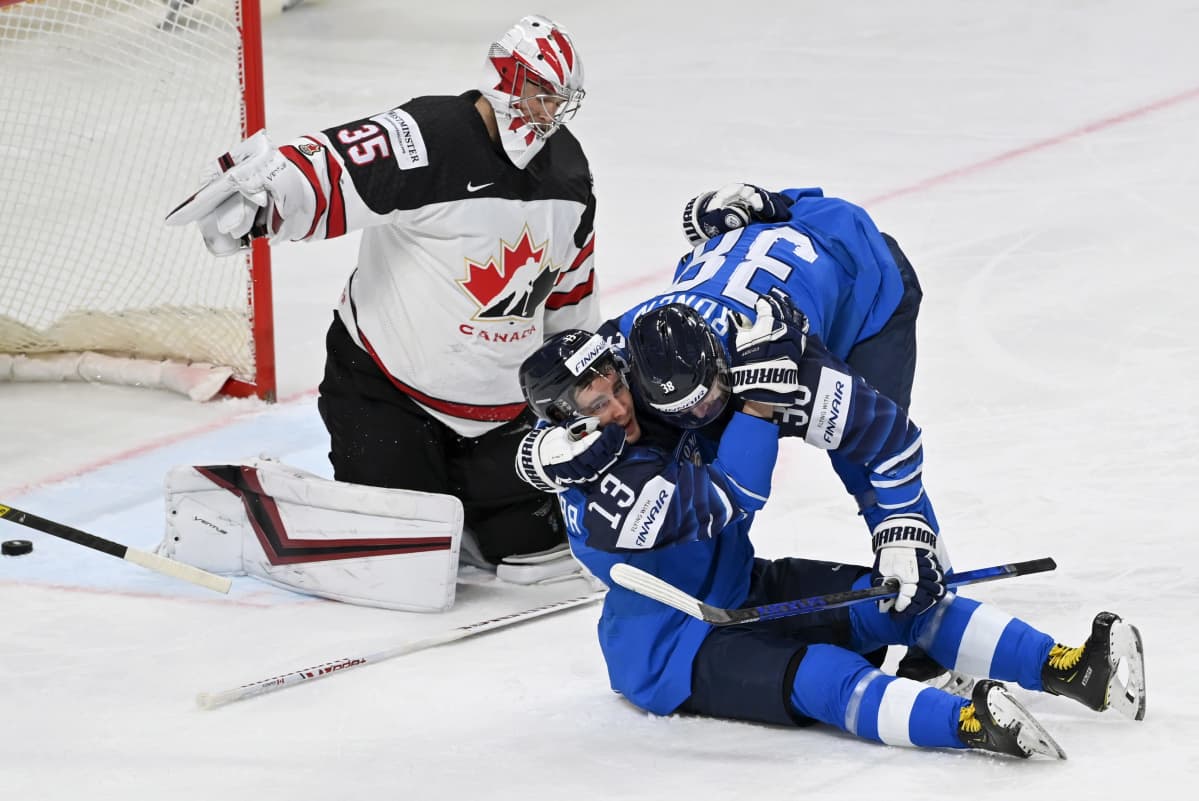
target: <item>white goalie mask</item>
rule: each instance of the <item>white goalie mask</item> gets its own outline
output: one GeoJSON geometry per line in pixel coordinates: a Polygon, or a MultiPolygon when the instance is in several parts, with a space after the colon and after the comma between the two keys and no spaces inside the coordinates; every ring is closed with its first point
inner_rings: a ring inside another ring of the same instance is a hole
{"type": "Polygon", "coordinates": [[[560,26],[543,16],[531,15],[522,18],[491,46],[484,67],[484,74],[480,88],[496,115],[502,147],[514,165],[523,169],[541,149],[545,140],[576,113],[583,99],[583,67],[571,38],[560,26]]]}

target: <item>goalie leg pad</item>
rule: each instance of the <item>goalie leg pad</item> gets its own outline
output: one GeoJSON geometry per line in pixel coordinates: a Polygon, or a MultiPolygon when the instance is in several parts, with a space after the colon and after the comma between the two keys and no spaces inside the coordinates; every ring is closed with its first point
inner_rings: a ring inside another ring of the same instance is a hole
{"type": "Polygon", "coordinates": [[[450,495],[364,486],[328,480],[269,460],[254,459],[241,464],[174,468],[166,480],[166,535],[158,550],[160,554],[216,572],[251,575],[285,589],[356,604],[409,611],[445,611],[453,606],[462,529],[462,504],[450,495]]]}

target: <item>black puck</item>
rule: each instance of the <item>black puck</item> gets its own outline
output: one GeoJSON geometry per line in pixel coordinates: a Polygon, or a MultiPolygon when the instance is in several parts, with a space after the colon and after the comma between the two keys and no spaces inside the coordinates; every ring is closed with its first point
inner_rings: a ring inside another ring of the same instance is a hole
{"type": "Polygon", "coordinates": [[[33,545],[31,541],[27,540],[11,540],[3,542],[0,546],[0,553],[7,556],[16,556],[28,554],[33,551],[33,545]]]}

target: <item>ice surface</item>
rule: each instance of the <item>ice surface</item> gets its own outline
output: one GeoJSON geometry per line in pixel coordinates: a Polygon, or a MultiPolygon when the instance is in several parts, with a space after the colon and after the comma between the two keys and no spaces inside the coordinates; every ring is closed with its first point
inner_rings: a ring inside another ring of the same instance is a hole
{"type": "MultiPolygon", "coordinates": [[[[339,657],[363,654],[534,604],[527,594],[463,586],[459,606],[443,617],[386,612],[303,598],[243,578],[224,598],[79,547],[3,523],[0,535],[33,539],[34,555],[0,560],[0,792],[5,799],[666,799],[924,797],[1129,797],[1149,787],[1187,796],[1199,778],[1196,676],[1199,548],[1192,519],[1197,468],[1199,180],[1199,6],[1183,0],[982,3],[928,0],[906,3],[551,3],[538,9],[505,2],[398,3],[391,0],[323,0],[270,20],[266,29],[268,120],[278,139],[363,116],[420,94],[460,92],[474,84],[485,44],[523,12],[547,12],[571,28],[587,65],[587,102],[572,126],[589,151],[600,198],[597,253],[606,312],[616,313],[664,284],[684,245],[677,217],[688,196],[736,179],[778,187],[814,185],[865,205],[911,256],[925,288],[914,415],[925,431],[926,480],[959,569],[1052,555],[1058,572],[980,586],[968,594],[998,603],[1069,643],[1082,640],[1096,611],[1111,608],[1141,626],[1151,698],[1144,724],[1093,713],[1065,700],[1015,691],[1071,755],[1068,763],[1017,763],[974,754],[918,752],[865,743],[820,727],[796,731],[709,720],[647,717],[610,692],[594,635],[595,606],[383,663],[214,711],[195,709],[195,693],[220,690],[339,657]]],[[[162,480],[167,468],[265,454],[325,474],[325,441],[314,402],[329,314],[354,259],[355,239],[275,249],[281,404],[229,401],[199,405],[167,393],[110,387],[0,384],[0,501],[139,547],[151,548],[161,536],[162,480]]],[[[761,554],[867,560],[865,530],[821,453],[786,442],[772,500],[754,529],[761,554]]]]}

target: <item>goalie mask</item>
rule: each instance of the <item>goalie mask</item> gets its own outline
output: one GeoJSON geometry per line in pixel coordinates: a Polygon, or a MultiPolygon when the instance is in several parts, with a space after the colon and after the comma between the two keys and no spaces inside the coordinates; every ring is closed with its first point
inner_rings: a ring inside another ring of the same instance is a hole
{"type": "Polygon", "coordinates": [[[622,364],[605,339],[599,335],[578,329],[571,329],[551,337],[533,354],[522,363],[519,373],[519,380],[525,397],[530,407],[541,419],[557,423],[593,414],[595,410],[579,408],[576,402],[577,391],[585,388],[598,378],[622,372],[622,364]]]}
{"type": "Polygon", "coordinates": [[[557,24],[542,16],[532,15],[521,19],[498,40],[491,45],[484,68],[484,74],[480,89],[496,114],[501,144],[515,166],[523,169],[543,147],[545,140],[576,113],[583,99],[583,68],[570,36],[557,24]]]}
{"type": "Polygon", "coordinates": [[[700,428],[717,420],[727,407],[730,396],[729,367],[724,348],[712,330],[695,310],[683,304],[671,304],[645,313],[635,321],[629,336],[629,358],[637,390],[643,400],[662,417],[674,425],[689,429],[700,428]]]}

